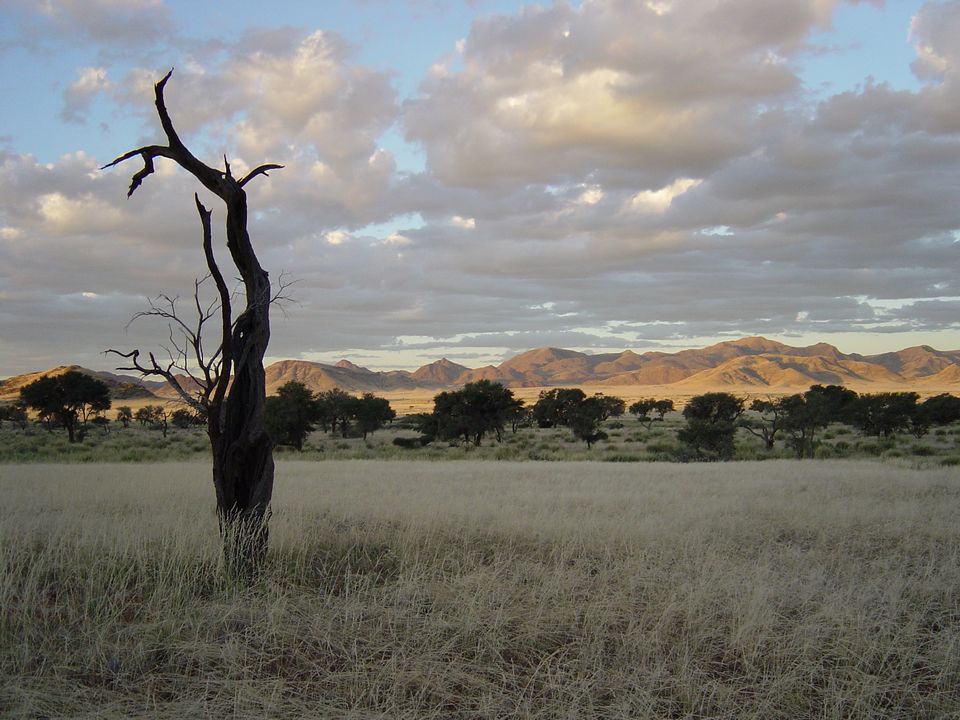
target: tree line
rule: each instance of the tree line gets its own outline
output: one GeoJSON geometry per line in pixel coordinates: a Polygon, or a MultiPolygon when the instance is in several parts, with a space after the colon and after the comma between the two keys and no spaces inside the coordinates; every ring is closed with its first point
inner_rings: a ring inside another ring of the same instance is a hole
{"type": "MultiPolygon", "coordinates": [[[[818,434],[831,423],[848,424],[868,436],[887,437],[906,431],[921,439],[934,425],[946,425],[960,420],[960,398],[947,393],[933,396],[921,402],[917,392],[888,392],[861,394],[840,385],[812,385],[806,392],[773,398],[748,400],[726,392],[712,392],[692,397],[682,409],[684,423],[676,435],[682,446],[681,459],[728,460],[734,456],[736,433],[742,429],[760,439],[769,451],[781,437],[798,458],[814,457],[818,434]]],[[[566,427],[588,446],[607,437],[601,428],[603,421],[630,412],[650,429],[654,421],[663,421],[666,414],[675,410],[672,399],[640,399],[626,408],[623,399],[598,393],[590,397],[580,388],[558,388],[541,391],[535,404],[529,408],[508,389],[487,379],[435,396],[433,412],[416,417],[413,425],[422,433],[419,439],[396,438],[396,444],[410,448],[437,440],[461,440],[478,446],[489,433],[500,443],[505,428],[536,424],[539,428],[566,427]]]]}
{"type": "Polygon", "coordinates": [[[861,394],[839,385],[813,385],[806,392],[769,399],[754,399],[747,407],[745,399],[723,392],[709,393],[692,398],[682,410],[686,424],[678,431],[678,438],[696,459],[732,459],[735,449],[734,440],[737,430],[742,428],[762,440],[766,449],[772,450],[780,436],[798,459],[814,456],[818,433],[833,423],[849,425],[867,436],[890,437],[899,432],[909,432],[919,439],[935,425],[945,425],[960,420],[960,398],[946,393],[931,397],[921,402],[916,392],[888,392],[861,394]],[[747,409],[753,411],[752,415],[744,414],[747,409]]]}
{"type": "Polygon", "coordinates": [[[308,434],[319,427],[325,432],[334,433],[339,432],[343,438],[357,435],[366,439],[368,434],[377,431],[396,418],[396,414],[386,399],[367,392],[357,398],[337,388],[315,394],[301,382],[290,381],[279,388],[277,394],[266,398],[264,425],[274,443],[293,447],[300,451],[308,434]]]}
{"type": "MultiPolygon", "coordinates": [[[[960,398],[944,392],[921,401],[917,392],[888,392],[861,394],[840,385],[813,385],[803,393],[750,401],[727,392],[712,392],[692,397],[682,409],[684,424],[678,431],[682,459],[727,460],[735,456],[735,437],[741,429],[758,438],[769,451],[780,441],[800,459],[814,456],[821,432],[832,423],[848,424],[867,436],[886,437],[906,431],[920,439],[933,427],[960,421],[960,398]]],[[[530,407],[499,383],[483,380],[434,396],[433,411],[408,418],[408,424],[419,431],[419,438],[395,438],[394,443],[403,447],[420,447],[435,441],[458,441],[478,447],[486,436],[502,442],[505,430],[534,426],[542,428],[565,427],[589,447],[607,438],[602,423],[630,412],[649,428],[675,409],[672,399],[640,399],[629,406],[620,398],[599,393],[589,396],[580,388],[557,388],[541,391],[536,402],[530,407]]],[[[366,437],[397,418],[388,401],[369,392],[357,397],[339,389],[314,393],[299,381],[286,382],[265,404],[265,426],[273,442],[301,450],[309,433],[317,429],[344,437],[366,437]]],[[[74,370],[60,375],[43,377],[21,388],[18,403],[0,408],[0,418],[26,428],[29,409],[36,412],[38,421],[49,429],[64,427],[71,442],[82,439],[88,422],[107,424],[104,413],[112,407],[106,383],[74,370]]],[[[116,420],[126,427],[134,422],[167,432],[168,424],[181,428],[204,424],[205,418],[194,410],[148,405],[133,412],[129,406],[117,407],[116,420]]]]}

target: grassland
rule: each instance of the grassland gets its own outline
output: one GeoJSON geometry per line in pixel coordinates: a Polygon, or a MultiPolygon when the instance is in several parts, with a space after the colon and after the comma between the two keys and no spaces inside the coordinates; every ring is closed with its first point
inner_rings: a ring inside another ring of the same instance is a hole
{"type": "MultiPolygon", "coordinates": [[[[647,462],[675,460],[680,449],[676,431],[684,424],[680,413],[671,413],[665,422],[654,422],[650,427],[629,415],[607,421],[603,428],[609,437],[589,448],[566,428],[543,429],[530,427],[504,432],[502,444],[488,436],[480,447],[439,441],[422,448],[402,449],[393,444],[395,437],[417,437],[417,431],[403,426],[403,418],[394,426],[362,438],[345,438],[316,431],[309,436],[302,453],[282,446],[274,451],[280,459],[332,460],[361,459],[396,460],[470,460],[647,462]]],[[[91,426],[83,442],[70,444],[63,430],[49,432],[34,424],[23,431],[7,423],[0,431],[0,462],[61,462],[65,463],[182,461],[207,458],[210,448],[203,428],[171,429],[165,439],[160,431],[134,425],[125,429],[115,424],[110,431],[91,426]]],[[[935,428],[920,440],[905,432],[890,438],[865,437],[847,425],[835,424],[818,434],[818,459],[880,459],[916,467],[960,465],[960,423],[948,426],[935,428]]],[[[767,451],[759,439],[742,429],[738,433],[735,460],[787,459],[795,456],[780,438],[774,451],[767,451]]]]}
{"type": "Polygon", "coordinates": [[[232,587],[222,579],[207,463],[0,465],[0,715],[5,717],[694,718],[944,718],[960,716],[960,476],[955,467],[913,470],[873,461],[776,461],[722,464],[336,461],[279,463],[269,565],[262,581],[253,587],[232,587]]]}

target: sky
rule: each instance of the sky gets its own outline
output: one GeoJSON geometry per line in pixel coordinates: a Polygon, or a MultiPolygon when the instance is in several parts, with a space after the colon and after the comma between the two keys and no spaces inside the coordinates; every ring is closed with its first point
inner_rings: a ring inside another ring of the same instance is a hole
{"type": "Polygon", "coordinates": [[[164,351],[167,326],[132,317],[163,292],[189,313],[195,279],[205,273],[193,192],[211,209],[223,266],[223,207],[188,174],[165,160],[129,200],[125,194],[137,160],[104,171],[99,168],[129,149],[165,141],[153,108],[153,84],[173,67],[166,104],[185,144],[211,166],[228,157],[235,174],[268,162],[286,166],[247,185],[252,238],[263,265],[288,299],[275,307],[268,360],[287,358],[332,362],[344,358],[373,369],[413,368],[443,357],[476,368],[546,344],[589,352],[675,350],[756,334],[798,345],[827,341],[846,352],[877,353],[922,344],[952,351],[960,345],[960,2],[801,0],[597,0],[532,4],[518,0],[361,0],[342,2],[157,0],[3,0],[0,14],[0,377],[74,363],[108,371],[117,365],[106,348],[164,351]]]}

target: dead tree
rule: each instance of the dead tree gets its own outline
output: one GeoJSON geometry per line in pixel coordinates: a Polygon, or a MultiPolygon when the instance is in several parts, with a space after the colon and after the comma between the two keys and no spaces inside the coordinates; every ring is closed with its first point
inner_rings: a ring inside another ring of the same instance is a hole
{"type": "Polygon", "coordinates": [[[141,360],[139,349],[129,352],[109,351],[129,359],[131,365],[121,368],[164,378],[187,404],[205,414],[212,455],[212,473],[227,573],[247,577],[257,574],[267,549],[269,516],[274,478],[273,446],[264,428],[265,382],[263,359],[270,337],[269,309],[272,302],[270,279],[258,261],[247,230],[247,203],[244,186],[254,178],[282,165],[264,164],[236,179],[225,156],[223,171],[210,167],[196,158],[180,140],[166,108],[163,93],[172,69],[155,86],[155,104],[168,145],[150,145],[127,152],[102,168],[108,168],[140,156],[144,167],[134,174],[127,195],[131,196],[153,170],[155,158],[172,159],[226,204],[226,245],[242,281],[246,306],[234,319],[230,292],[213,253],[210,212],[194,194],[203,232],[202,245],[207,269],[216,286],[218,300],[207,306],[200,304],[198,283],[195,302],[199,320],[192,326],[178,316],[175,301],[161,295],[169,304],[152,303],[145,315],[161,316],[177,327],[185,340],[165,363],[149,353],[149,364],[141,360]],[[215,317],[219,311],[219,343],[210,355],[203,353],[203,324],[215,317]],[[196,387],[184,387],[174,371],[183,369],[196,387]]]}

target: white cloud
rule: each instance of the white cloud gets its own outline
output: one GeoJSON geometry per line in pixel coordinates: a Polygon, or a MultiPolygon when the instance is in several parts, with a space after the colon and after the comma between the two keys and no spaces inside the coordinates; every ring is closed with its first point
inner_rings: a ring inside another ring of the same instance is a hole
{"type": "Polygon", "coordinates": [[[39,196],[37,200],[38,211],[44,227],[51,232],[62,235],[103,232],[117,229],[124,218],[118,209],[88,193],[75,197],[68,197],[61,193],[55,192],[39,196]]]}
{"type": "Polygon", "coordinates": [[[60,115],[64,121],[74,123],[84,123],[91,101],[98,94],[111,90],[112,84],[108,78],[107,70],[101,67],[86,67],[79,70],[77,80],[68,87],[64,92],[63,106],[60,115]]]}
{"type": "Polygon", "coordinates": [[[662,213],[670,207],[675,198],[698,186],[703,182],[699,179],[680,178],[669,185],[654,191],[642,191],[634,195],[630,200],[629,205],[632,210],[643,212],[653,212],[662,213]]]}
{"type": "MultiPolygon", "coordinates": [[[[960,285],[955,276],[960,143],[953,6],[926,5],[912,28],[924,85],[914,93],[871,84],[812,106],[792,69],[809,35],[829,22],[835,2],[785,0],[775,13],[756,11],[762,3],[588,1],[491,16],[476,22],[458,57],[441,58],[445,77],[426,76],[416,96],[399,107],[390,74],[358,65],[346,42],[334,34],[294,29],[260,30],[185,56],[167,87],[170,112],[188,145],[212,164],[228,153],[236,174],[266,161],[287,167],[248,185],[251,235],[271,278],[290,270],[296,302],[274,325],[270,354],[286,357],[351,348],[385,353],[399,337],[422,337],[423,348],[497,346],[503,353],[545,343],[591,346],[738,333],[893,331],[904,326],[950,332],[960,285]],[[384,134],[398,121],[426,153],[426,170],[400,174],[384,134]]],[[[203,273],[191,178],[171,162],[162,162],[130,201],[124,195],[137,161],[100,173],[94,159],[79,152],[49,163],[0,147],[0,284],[3,288],[0,366],[7,373],[26,357],[66,361],[58,348],[77,348],[102,367],[101,348],[156,343],[157,328],[122,329],[146,293],[190,293],[193,276],[203,273]]],[[[83,100],[103,92],[146,120],[143,130],[116,138],[117,153],[163,137],[153,118],[152,87],[158,75],[147,60],[127,74],[99,57],[78,77],[76,113],[83,116],[83,100]]],[[[217,252],[223,256],[222,207],[202,193],[214,213],[217,252]]],[[[105,14],[84,33],[108,32],[105,14]]]]}
{"type": "Polygon", "coordinates": [[[514,177],[530,182],[548,182],[560,177],[582,182],[593,172],[634,176],[636,185],[658,187],[681,175],[699,177],[747,149],[746,136],[753,132],[759,105],[779,102],[799,86],[788,63],[764,63],[765,58],[782,56],[799,43],[812,28],[829,20],[829,8],[812,0],[794,0],[781,4],[775,23],[769,13],[726,15],[711,2],[688,2],[683,13],[669,12],[666,6],[596,0],[581,6],[528,7],[517,16],[497,16],[475,24],[465,44],[463,69],[439,79],[426,78],[419,97],[408,102],[405,120],[408,136],[424,145],[431,169],[446,181],[482,187],[501,177],[514,177]]]}
{"type": "Polygon", "coordinates": [[[601,187],[594,185],[584,190],[580,195],[578,199],[579,203],[587,205],[595,205],[602,201],[604,197],[604,193],[601,187]]]}
{"type": "Polygon", "coordinates": [[[329,231],[324,234],[325,240],[331,245],[341,245],[345,242],[350,239],[350,235],[348,233],[338,230],[329,231]]]}
{"type": "Polygon", "coordinates": [[[399,232],[395,232],[388,235],[384,240],[385,244],[396,246],[405,246],[411,244],[411,239],[407,236],[399,232]]]}
{"type": "Polygon", "coordinates": [[[476,222],[475,218],[466,218],[456,214],[451,220],[451,223],[458,228],[467,229],[476,229],[476,222]]]}

